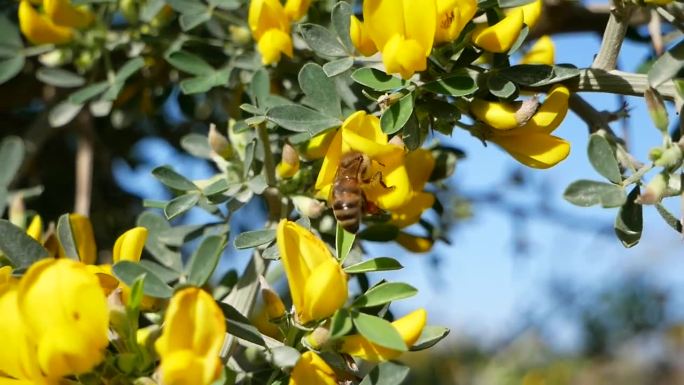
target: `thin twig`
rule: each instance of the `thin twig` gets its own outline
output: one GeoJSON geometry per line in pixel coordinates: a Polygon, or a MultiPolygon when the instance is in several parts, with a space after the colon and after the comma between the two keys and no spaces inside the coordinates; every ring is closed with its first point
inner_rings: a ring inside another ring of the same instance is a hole
{"type": "Polygon", "coordinates": [[[569,102],[570,109],[588,125],[589,133],[592,134],[602,129],[614,136],[604,114],[597,110],[579,95],[574,93],[570,95],[569,102]]]}
{"type": "Polygon", "coordinates": [[[633,8],[631,7],[621,7],[619,3],[611,12],[603,37],[600,49],[592,65],[592,68],[608,71],[612,71],[616,68],[617,58],[621,48],[628,26],[628,20],[633,8]]]}
{"type": "Polygon", "coordinates": [[[93,171],[93,163],[94,153],[93,149],[94,143],[92,125],[92,118],[88,112],[81,112],[78,122],[79,126],[77,130],[78,138],[75,166],[75,195],[74,212],[85,216],[89,216],[91,202],[93,171]]]}

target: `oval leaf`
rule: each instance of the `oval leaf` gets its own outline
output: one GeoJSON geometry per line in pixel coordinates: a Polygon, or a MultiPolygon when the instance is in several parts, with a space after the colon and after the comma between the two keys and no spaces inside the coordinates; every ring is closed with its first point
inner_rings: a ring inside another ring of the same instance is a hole
{"type": "Polygon", "coordinates": [[[564,198],[571,203],[583,207],[587,207],[599,204],[606,208],[622,206],[626,200],[626,196],[622,187],[612,184],[588,180],[579,180],[568,186],[564,193],[564,198]]]}
{"type": "Polygon", "coordinates": [[[614,228],[617,236],[620,240],[624,247],[630,248],[638,244],[642,234],[643,226],[643,207],[641,204],[637,204],[636,201],[640,194],[640,189],[637,184],[628,195],[625,203],[620,209],[616,218],[614,228]]]}
{"type": "Polygon", "coordinates": [[[42,67],[36,71],[36,78],[44,83],[58,87],[66,88],[79,87],[84,85],[86,81],[82,76],[60,68],[56,68],[42,67]]]}
{"type": "Polygon", "coordinates": [[[170,166],[165,165],[156,168],[151,172],[160,182],[169,187],[177,190],[186,191],[197,190],[197,186],[192,182],[183,176],[174,171],[170,166]]]}
{"type": "Polygon", "coordinates": [[[353,323],[359,333],[369,341],[375,344],[391,349],[399,351],[406,351],[407,349],[406,344],[392,324],[386,320],[378,317],[359,312],[353,314],[353,323]]]}
{"type": "Polygon", "coordinates": [[[440,326],[429,326],[425,326],[418,340],[410,349],[412,351],[418,351],[426,349],[432,347],[448,335],[451,332],[448,328],[440,326]]]}
{"type": "Polygon", "coordinates": [[[112,266],[112,271],[116,277],[130,287],[134,285],[135,282],[139,277],[144,275],[143,291],[147,295],[158,298],[169,298],[173,293],[173,289],[161,279],[152,272],[143,266],[137,263],[129,261],[121,261],[112,266]]]}
{"type": "Polygon", "coordinates": [[[340,126],[342,122],[339,119],[325,115],[312,109],[298,105],[282,105],[273,107],[267,111],[267,117],[274,123],[288,130],[298,132],[306,132],[311,137],[329,128],[340,126]]]}
{"type": "Polygon", "coordinates": [[[668,80],[669,80],[676,76],[679,71],[684,67],[684,41],[681,41],[665,53],[659,58],[656,61],[650,69],[648,75],[648,79],[651,87],[656,88],[668,80]]]}
{"type": "Polygon", "coordinates": [[[204,285],[209,279],[213,273],[218,263],[220,257],[224,249],[226,240],[224,236],[212,235],[204,238],[202,242],[190,259],[188,263],[188,282],[193,285],[200,287],[204,285]]]}
{"type": "Polygon", "coordinates": [[[386,282],[373,287],[360,296],[353,302],[352,306],[363,308],[366,307],[371,307],[385,304],[397,300],[408,298],[417,294],[418,290],[408,284],[400,282],[386,282]]]}
{"type": "Polygon", "coordinates": [[[10,184],[20,167],[24,159],[25,149],[23,141],[18,136],[7,136],[0,143],[0,169],[0,187],[5,187],[10,184]]]}
{"type": "Polygon", "coordinates": [[[351,77],[355,81],[360,84],[378,91],[387,91],[401,88],[407,85],[408,82],[396,77],[387,74],[382,71],[372,68],[360,68],[352,73],[351,77]]]}
{"type": "Polygon", "coordinates": [[[407,122],[413,112],[414,105],[413,100],[413,94],[409,93],[401,98],[399,101],[393,104],[383,113],[380,121],[382,130],[387,134],[393,134],[402,129],[407,122]]]}
{"type": "Polygon", "coordinates": [[[474,93],[478,88],[474,79],[467,75],[460,74],[453,76],[449,76],[425,84],[421,87],[434,93],[453,96],[465,96],[474,93]]]}
{"type": "Polygon", "coordinates": [[[392,258],[386,257],[381,257],[361,262],[344,268],[345,272],[349,274],[362,273],[378,271],[396,270],[404,268],[398,261],[392,258]]]}
{"type": "Polygon", "coordinates": [[[334,84],[333,80],[328,77],[322,67],[314,63],[308,63],[303,66],[298,75],[298,81],[301,88],[305,94],[302,103],[307,105],[328,116],[334,117],[338,117],[342,115],[340,104],[340,100],[334,84]]]}
{"type": "Polygon", "coordinates": [[[389,361],[380,364],[371,370],[364,378],[359,385],[398,385],[402,384],[409,374],[410,369],[406,366],[393,362],[389,361]]]}
{"type": "Polygon", "coordinates": [[[194,207],[199,201],[200,196],[199,193],[189,193],[177,197],[167,203],[164,209],[165,217],[170,220],[184,213],[194,207]]]}
{"type": "Polygon", "coordinates": [[[271,242],[275,240],[276,235],[276,231],[271,229],[266,230],[260,230],[244,232],[238,235],[237,236],[234,241],[234,246],[238,249],[244,249],[251,248],[266,244],[271,242]]]}
{"type": "Polygon", "coordinates": [[[15,269],[26,268],[36,261],[48,257],[48,252],[38,242],[29,236],[21,229],[17,227],[7,220],[0,219],[0,250],[10,261],[15,269]]]}
{"type": "Polygon", "coordinates": [[[612,147],[606,138],[599,134],[596,133],[591,135],[588,148],[588,156],[591,163],[595,170],[610,181],[617,184],[622,183],[622,177],[616,157],[612,147]]]}
{"type": "Polygon", "coordinates": [[[300,32],[307,45],[317,54],[326,57],[336,57],[347,56],[349,55],[344,48],[338,41],[335,35],[327,29],[319,25],[307,23],[307,24],[300,24],[300,32]]]}

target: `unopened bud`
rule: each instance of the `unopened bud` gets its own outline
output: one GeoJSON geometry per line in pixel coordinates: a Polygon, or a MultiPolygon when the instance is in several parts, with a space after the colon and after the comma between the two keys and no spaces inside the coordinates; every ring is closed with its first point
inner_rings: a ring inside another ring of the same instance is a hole
{"type": "Polygon", "coordinates": [[[648,182],[645,192],[637,199],[637,203],[648,205],[659,203],[662,199],[667,189],[668,183],[669,175],[665,173],[659,173],[648,182]]]}
{"type": "Polygon", "coordinates": [[[330,330],[324,327],[317,327],[314,331],[305,337],[306,343],[314,349],[319,350],[326,346],[330,339],[330,330]]]}
{"type": "Polygon", "coordinates": [[[294,206],[298,212],[304,216],[311,218],[317,218],[321,216],[325,209],[325,203],[309,197],[307,196],[298,195],[291,198],[293,202],[294,206]]]}
{"type": "Polygon", "coordinates": [[[264,301],[266,310],[268,317],[271,321],[280,319],[285,316],[286,310],[284,305],[279,295],[274,291],[270,288],[262,288],[261,291],[262,297],[264,301]]]}
{"type": "Polygon", "coordinates": [[[286,143],[283,148],[282,154],[282,158],[281,162],[277,165],[276,170],[277,174],[282,178],[290,178],[296,174],[299,170],[300,163],[299,160],[299,156],[296,150],[290,144],[286,143]]]}
{"type": "Polygon", "coordinates": [[[107,302],[109,311],[110,327],[120,335],[126,335],[126,334],[130,327],[126,310],[122,296],[122,288],[117,288],[116,290],[112,291],[107,298],[107,302]]]}
{"type": "Polygon", "coordinates": [[[18,227],[23,228],[25,227],[26,218],[25,217],[25,207],[23,198],[21,194],[16,194],[11,200],[9,210],[9,219],[11,223],[18,227]]]}
{"type": "Polygon", "coordinates": [[[148,348],[151,350],[153,350],[154,343],[159,336],[161,332],[161,328],[157,325],[151,325],[146,327],[141,328],[136,331],[136,341],[140,346],[148,348]]]}
{"type": "Polygon", "coordinates": [[[232,148],[230,143],[226,137],[217,130],[215,124],[211,124],[209,128],[208,141],[211,148],[214,152],[223,158],[228,159],[232,154],[232,148]]]}
{"type": "Polygon", "coordinates": [[[648,88],[644,93],[644,98],[651,118],[654,124],[663,134],[667,134],[668,130],[669,122],[668,114],[661,96],[654,88],[648,88]]]}
{"type": "Polygon", "coordinates": [[[415,236],[404,232],[399,232],[395,240],[397,243],[407,250],[416,253],[425,253],[431,250],[434,242],[431,238],[415,236]]]}
{"type": "Polygon", "coordinates": [[[655,147],[649,151],[649,159],[653,162],[657,161],[661,157],[663,153],[663,149],[660,147],[655,147]]]}
{"type": "Polygon", "coordinates": [[[673,167],[677,167],[681,164],[683,155],[682,150],[678,145],[673,145],[663,151],[661,155],[654,163],[656,166],[661,167],[668,168],[673,167]]]}
{"type": "Polygon", "coordinates": [[[239,45],[244,45],[248,44],[251,40],[251,34],[248,28],[241,26],[230,25],[229,29],[231,41],[239,45]]]}
{"type": "Polygon", "coordinates": [[[395,135],[388,143],[399,147],[401,148],[405,148],[405,144],[401,135],[395,135]]]}

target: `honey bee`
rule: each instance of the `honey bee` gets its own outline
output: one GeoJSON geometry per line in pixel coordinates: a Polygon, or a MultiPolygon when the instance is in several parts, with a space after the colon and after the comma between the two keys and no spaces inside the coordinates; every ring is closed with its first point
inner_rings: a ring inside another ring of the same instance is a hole
{"type": "Polygon", "coordinates": [[[386,186],[382,180],[382,174],[379,172],[371,178],[364,178],[370,168],[370,159],[367,155],[354,151],[343,155],[341,159],[333,182],[330,200],[334,215],[339,224],[348,232],[357,234],[362,217],[366,213],[375,213],[380,210],[373,204],[367,201],[362,185],[378,181],[385,189],[392,189],[386,186]]]}

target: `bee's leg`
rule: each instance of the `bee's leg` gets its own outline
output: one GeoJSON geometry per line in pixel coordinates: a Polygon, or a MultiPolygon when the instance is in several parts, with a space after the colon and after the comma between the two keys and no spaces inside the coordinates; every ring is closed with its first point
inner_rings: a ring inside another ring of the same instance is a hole
{"type": "Polygon", "coordinates": [[[386,190],[391,191],[395,189],[395,186],[387,186],[383,179],[383,176],[381,172],[377,172],[371,177],[366,180],[362,181],[370,186],[371,188],[379,185],[380,186],[386,190]]]}
{"type": "Polygon", "coordinates": [[[365,204],[364,212],[371,215],[375,215],[383,213],[384,211],[373,202],[369,201],[366,201],[365,204]]]}

